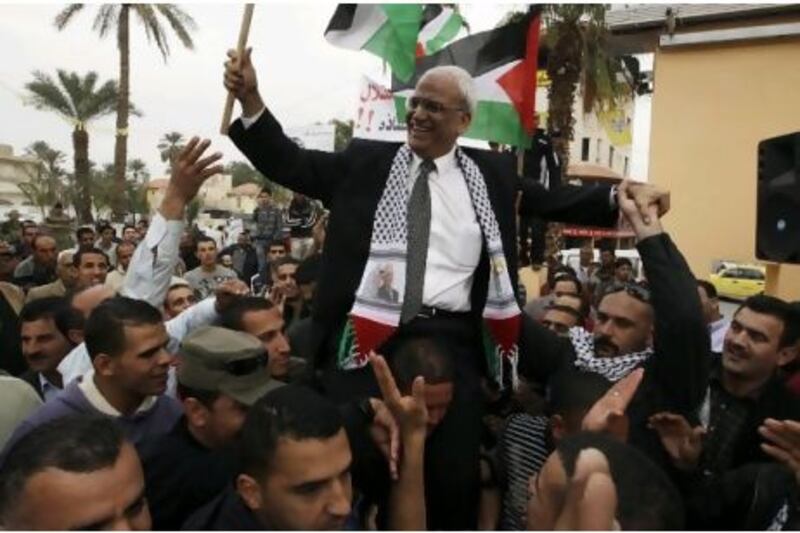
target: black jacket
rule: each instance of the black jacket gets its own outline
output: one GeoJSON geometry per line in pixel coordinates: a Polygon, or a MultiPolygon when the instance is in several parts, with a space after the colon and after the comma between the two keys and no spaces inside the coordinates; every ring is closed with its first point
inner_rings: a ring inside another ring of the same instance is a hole
{"type": "MultiPolygon", "coordinates": [[[[258,120],[245,131],[240,119],[233,123],[229,132],[230,138],[259,171],[281,185],[322,202],[331,211],[314,306],[314,322],[329,332],[341,325],[350,310],[368,258],[373,222],[378,202],[384,190],[391,165],[400,144],[355,139],[343,152],[333,153],[302,149],[284,134],[280,125],[266,109],[258,120]]],[[[483,172],[492,205],[501,231],[503,246],[513,286],[517,287],[516,213],[515,204],[517,192],[521,190],[520,215],[535,214],[547,219],[584,225],[611,226],[616,222],[618,213],[609,203],[610,188],[605,186],[589,188],[563,186],[554,191],[547,191],[532,180],[519,180],[516,171],[516,162],[511,155],[472,149],[464,149],[483,172]]],[[[489,272],[488,257],[484,249],[475,277],[471,299],[473,312],[480,316],[486,300],[489,272]]]]}
{"type": "Polygon", "coordinates": [[[188,430],[185,416],[179,419],[171,431],[159,439],[155,446],[160,451],[145,460],[143,466],[146,484],[146,496],[150,505],[154,530],[176,530],[197,509],[210,501],[233,480],[235,471],[235,461],[231,453],[209,449],[197,442],[188,430]]]}
{"type": "Polygon", "coordinates": [[[792,472],[781,464],[771,463],[751,463],[724,473],[710,483],[700,483],[694,486],[682,488],[688,493],[686,498],[687,512],[687,529],[695,530],[766,530],[771,524],[784,504],[789,506],[788,521],[783,530],[797,530],[800,525],[797,482],[792,472]]]}
{"type": "Polygon", "coordinates": [[[197,531],[263,531],[267,529],[260,524],[253,513],[243,502],[231,483],[215,498],[192,514],[181,527],[182,530],[197,531]]]}

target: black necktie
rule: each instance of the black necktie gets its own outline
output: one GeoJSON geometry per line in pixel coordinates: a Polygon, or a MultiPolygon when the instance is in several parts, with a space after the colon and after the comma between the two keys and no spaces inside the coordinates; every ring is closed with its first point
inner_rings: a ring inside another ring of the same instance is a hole
{"type": "Polygon", "coordinates": [[[431,217],[431,207],[430,188],[428,179],[431,172],[437,170],[432,160],[424,160],[420,166],[417,177],[412,189],[407,208],[407,256],[405,292],[401,316],[401,323],[407,323],[419,313],[422,307],[425,270],[428,248],[431,217]]]}

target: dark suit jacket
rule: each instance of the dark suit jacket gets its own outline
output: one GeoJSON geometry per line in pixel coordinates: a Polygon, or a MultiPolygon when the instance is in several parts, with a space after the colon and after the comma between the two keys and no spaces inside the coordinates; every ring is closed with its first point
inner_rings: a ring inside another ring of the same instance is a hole
{"type": "MultiPolygon", "coordinates": [[[[314,320],[330,331],[342,322],[351,308],[368,257],[374,217],[378,202],[384,190],[392,162],[400,144],[355,139],[343,152],[333,153],[302,149],[284,134],[280,125],[267,109],[258,120],[246,130],[239,119],[230,127],[229,137],[258,170],[270,179],[292,190],[321,201],[331,211],[314,306],[314,320]]],[[[617,210],[611,208],[609,202],[610,189],[606,186],[590,187],[564,186],[553,191],[547,191],[532,180],[520,180],[516,172],[516,161],[511,155],[465,148],[465,152],[473,159],[483,173],[492,205],[501,231],[503,246],[513,286],[517,286],[516,208],[515,203],[517,192],[522,191],[520,215],[534,214],[545,219],[584,225],[611,226],[617,221],[617,210]]],[[[471,298],[473,312],[479,317],[486,301],[489,273],[488,257],[484,249],[475,277],[471,298]]]]}

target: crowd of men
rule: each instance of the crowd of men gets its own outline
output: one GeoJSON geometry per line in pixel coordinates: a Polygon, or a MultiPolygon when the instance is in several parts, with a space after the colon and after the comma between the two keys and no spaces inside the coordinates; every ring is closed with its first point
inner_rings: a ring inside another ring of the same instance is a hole
{"type": "Polygon", "coordinates": [[[406,144],[354,141],[341,153],[305,151],[288,138],[262,99],[248,49],[243,56],[230,51],[223,82],[241,103],[242,117],[231,126],[230,138],[260,171],[297,193],[284,214],[263,189],[250,225],[229,245],[186,228],[186,208],[207,178],[220,171],[220,154],[207,155],[209,142],[193,138],[176,159],[162,204],[147,223],[125,227],[118,239],[112,225],[77,228],[74,244],[59,246],[47,227],[12,217],[0,229],[7,238],[0,245],[0,399],[0,529],[252,530],[425,529],[796,529],[800,524],[800,403],[797,381],[800,346],[800,305],[762,294],[745,300],[727,320],[712,284],[696,279],[659,220],[669,208],[669,194],[652,186],[624,182],[618,187],[545,187],[518,174],[507,154],[459,148],[455,142],[469,125],[475,107],[473,81],[461,68],[439,67],[423,75],[408,103],[406,144]],[[582,248],[579,269],[552,265],[538,299],[519,301],[516,215],[609,227],[623,217],[635,232],[643,274],[603,242],[599,264],[593,264],[593,243],[582,248]],[[328,216],[313,207],[312,198],[324,204],[328,216]]]}

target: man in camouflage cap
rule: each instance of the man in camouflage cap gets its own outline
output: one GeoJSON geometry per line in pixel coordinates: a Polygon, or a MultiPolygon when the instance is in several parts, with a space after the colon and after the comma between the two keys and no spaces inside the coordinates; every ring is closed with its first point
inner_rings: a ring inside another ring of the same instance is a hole
{"type": "Polygon", "coordinates": [[[233,461],[230,449],[242,426],[248,408],[267,392],[283,385],[271,378],[267,367],[268,357],[263,345],[257,338],[245,333],[217,327],[201,327],[185,337],[178,352],[177,387],[178,396],[184,406],[185,414],[158,445],[158,453],[144,464],[148,499],[150,503],[154,529],[178,530],[190,513],[214,497],[234,478],[233,461]]]}

